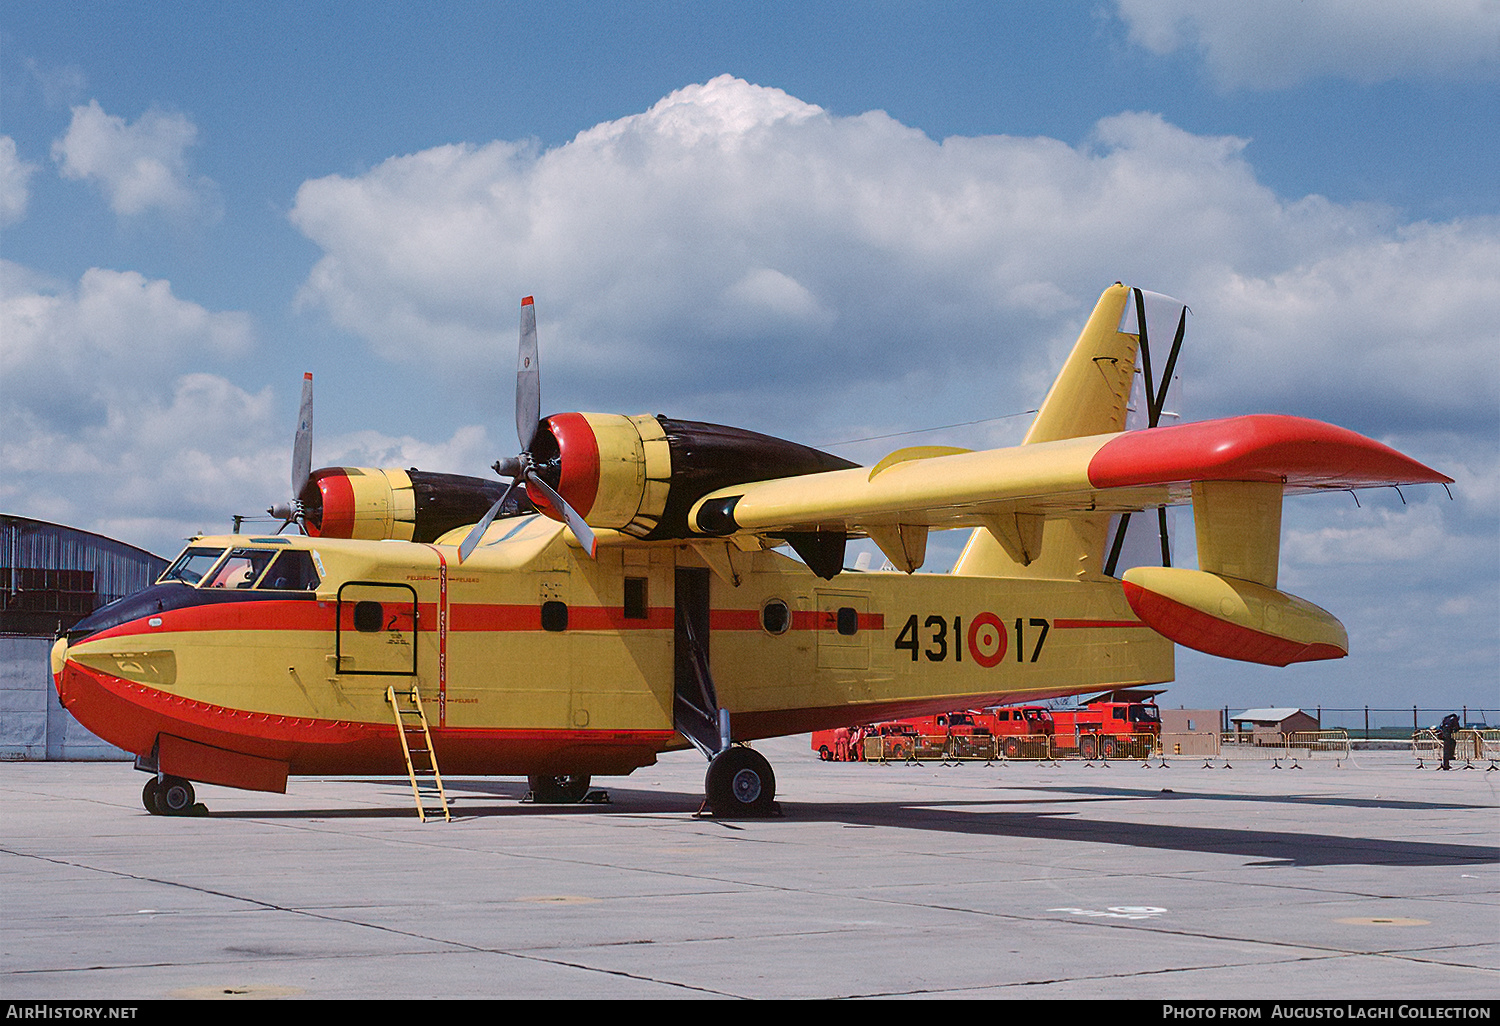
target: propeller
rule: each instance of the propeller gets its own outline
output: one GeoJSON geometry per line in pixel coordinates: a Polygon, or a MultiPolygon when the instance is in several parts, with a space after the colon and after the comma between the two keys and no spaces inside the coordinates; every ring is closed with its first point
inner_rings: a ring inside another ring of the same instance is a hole
{"type": "Polygon", "coordinates": [[[313,416],[313,385],[311,372],[305,372],[303,380],[298,425],[294,438],[291,478],[292,498],[290,502],[275,504],[267,510],[269,514],[282,520],[283,524],[278,533],[294,521],[305,535],[303,504],[300,497],[308,482],[311,472],[312,426],[313,416]]]}
{"type": "Polygon", "coordinates": [[[514,490],[524,481],[529,496],[541,496],[554,510],[561,512],[566,523],[592,558],[596,555],[597,541],[590,527],[563,497],[537,474],[532,449],[540,424],[540,391],[536,321],[533,296],[522,299],[516,387],[515,418],[521,450],[518,455],[497,461],[492,467],[500,476],[510,478],[510,485],[462,541],[459,547],[459,563],[466,561],[514,490]]]}

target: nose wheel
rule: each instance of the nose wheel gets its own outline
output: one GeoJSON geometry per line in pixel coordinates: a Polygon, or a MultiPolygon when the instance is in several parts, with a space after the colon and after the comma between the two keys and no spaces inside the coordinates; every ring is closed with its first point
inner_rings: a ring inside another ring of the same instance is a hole
{"type": "Polygon", "coordinates": [[[755,750],[741,746],[730,746],[710,760],[705,782],[707,805],[716,818],[760,818],[776,815],[780,809],[775,800],[775,776],[768,761],[755,750]]]}
{"type": "Polygon", "coordinates": [[[142,802],[147,811],[155,815],[192,815],[198,807],[195,803],[195,793],[191,782],[182,778],[171,776],[151,776],[143,787],[142,802]]]}

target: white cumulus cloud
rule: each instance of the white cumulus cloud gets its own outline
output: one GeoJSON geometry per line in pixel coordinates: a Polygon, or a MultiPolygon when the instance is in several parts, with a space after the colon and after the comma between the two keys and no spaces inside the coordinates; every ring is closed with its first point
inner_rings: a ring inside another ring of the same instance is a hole
{"type": "Polygon", "coordinates": [[[37,169],[36,165],[20,159],[14,139],[9,136],[0,136],[0,228],[24,220],[29,199],[29,180],[37,169]]]}
{"type": "Polygon", "coordinates": [[[1214,79],[1225,88],[1282,89],[1319,77],[1337,77],[1364,84],[1400,79],[1457,79],[1494,78],[1500,70],[1500,5],[1490,0],[1300,0],[1258,0],[1252,3],[1226,3],[1219,0],[1117,0],[1118,15],[1127,24],[1131,40],[1158,55],[1188,47],[1198,50],[1214,79]]]}
{"type": "Polygon", "coordinates": [[[117,215],[132,217],[156,210],[178,217],[218,218],[220,212],[217,185],[210,179],[194,174],[188,164],[187,151],[197,140],[197,128],[185,115],[150,109],[133,123],[106,113],[95,99],[86,105],[73,107],[68,133],[53,143],[52,154],[64,178],[89,181],[101,190],[117,215]]]}

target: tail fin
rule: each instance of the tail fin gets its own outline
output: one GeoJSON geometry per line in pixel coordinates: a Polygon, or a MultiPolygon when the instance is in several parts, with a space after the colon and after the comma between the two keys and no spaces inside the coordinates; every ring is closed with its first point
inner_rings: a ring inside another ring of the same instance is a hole
{"type": "MultiPolygon", "coordinates": [[[[1172,329],[1158,325],[1158,311],[1175,319],[1181,304],[1116,283],[1103,293],[1023,441],[1028,444],[1124,431],[1143,330],[1158,338],[1172,329]]],[[[1109,515],[1046,520],[1038,555],[1025,566],[1008,554],[987,528],[975,530],[952,572],[959,575],[1062,579],[1101,575],[1109,515]]],[[[1160,411],[1160,398],[1148,383],[1147,402],[1153,411],[1160,411]]],[[[1170,365],[1162,380],[1170,380],[1170,365]]]]}

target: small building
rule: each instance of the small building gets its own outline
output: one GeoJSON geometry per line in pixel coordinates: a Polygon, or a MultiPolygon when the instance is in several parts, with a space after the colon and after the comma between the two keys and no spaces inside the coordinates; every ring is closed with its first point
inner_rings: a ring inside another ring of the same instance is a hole
{"type": "Polygon", "coordinates": [[[50,652],[54,638],[106,603],[134,593],[152,584],[165,571],[168,561],[136,547],[94,533],[19,516],[0,514],[0,760],[124,759],[128,755],[85,730],[58,702],[51,677],[50,652]]]}
{"type": "Polygon", "coordinates": [[[1211,733],[1216,734],[1220,732],[1222,718],[1220,710],[1211,709],[1159,708],[1163,734],[1211,733]]]}
{"type": "Polygon", "coordinates": [[[1229,718],[1238,733],[1253,732],[1257,744],[1263,739],[1274,742],[1278,735],[1307,731],[1321,730],[1318,718],[1308,714],[1299,708],[1281,707],[1270,707],[1248,710],[1229,718]]]}

